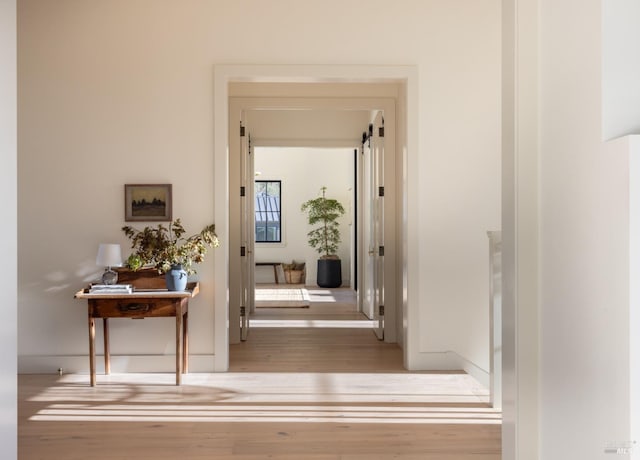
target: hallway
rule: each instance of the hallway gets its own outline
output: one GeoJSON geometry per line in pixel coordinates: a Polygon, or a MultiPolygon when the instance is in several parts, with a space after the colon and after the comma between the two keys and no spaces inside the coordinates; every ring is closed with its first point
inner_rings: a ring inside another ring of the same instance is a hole
{"type": "Polygon", "coordinates": [[[230,347],[230,371],[281,372],[392,372],[403,371],[402,360],[402,350],[395,344],[388,344],[377,340],[371,328],[373,323],[357,310],[355,292],[349,288],[330,289],[307,286],[309,308],[257,308],[251,319],[252,326],[247,341],[230,347]]]}

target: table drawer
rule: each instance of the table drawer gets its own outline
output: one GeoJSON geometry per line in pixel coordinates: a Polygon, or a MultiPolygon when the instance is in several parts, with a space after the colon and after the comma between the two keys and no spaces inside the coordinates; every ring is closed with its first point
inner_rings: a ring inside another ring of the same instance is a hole
{"type": "Polygon", "coordinates": [[[157,299],[144,298],[134,299],[130,298],[128,299],[90,299],[88,302],[90,316],[95,318],[108,317],[138,318],[149,317],[167,317],[176,315],[176,308],[179,308],[181,303],[183,304],[183,312],[186,311],[187,303],[174,299],[157,299]]]}

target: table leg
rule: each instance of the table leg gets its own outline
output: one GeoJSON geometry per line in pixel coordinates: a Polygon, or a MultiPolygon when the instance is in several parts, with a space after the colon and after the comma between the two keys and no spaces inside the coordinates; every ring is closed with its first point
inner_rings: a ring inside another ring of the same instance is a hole
{"type": "Polygon", "coordinates": [[[90,372],[90,385],[95,387],[96,383],[95,356],[95,322],[94,318],[90,317],[88,318],[89,336],[89,350],[90,372]]]}
{"type": "Polygon", "coordinates": [[[176,385],[181,385],[182,361],[182,340],[183,320],[182,309],[178,308],[176,312],[176,385]]]}
{"type": "Polygon", "coordinates": [[[109,327],[108,318],[103,318],[103,328],[104,350],[105,370],[105,374],[108,375],[110,374],[110,357],[109,334],[109,327]]]}
{"type": "Polygon", "coordinates": [[[183,335],[182,339],[183,345],[183,373],[188,373],[188,352],[189,354],[188,347],[188,311],[184,313],[183,324],[183,335]]]}

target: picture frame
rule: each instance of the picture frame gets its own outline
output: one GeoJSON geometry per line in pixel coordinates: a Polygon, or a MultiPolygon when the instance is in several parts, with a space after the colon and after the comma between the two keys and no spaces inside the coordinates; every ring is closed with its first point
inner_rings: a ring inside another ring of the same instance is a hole
{"type": "Polygon", "coordinates": [[[125,184],[125,222],[151,222],[156,221],[160,222],[172,220],[172,184],[125,184]]]}

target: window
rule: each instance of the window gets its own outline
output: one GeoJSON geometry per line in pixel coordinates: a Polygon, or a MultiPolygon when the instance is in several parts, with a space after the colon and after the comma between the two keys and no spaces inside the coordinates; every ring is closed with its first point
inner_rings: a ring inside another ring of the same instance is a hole
{"type": "Polygon", "coordinates": [[[281,181],[255,181],[255,242],[268,243],[274,242],[277,243],[281,242],[281,181]]]}

